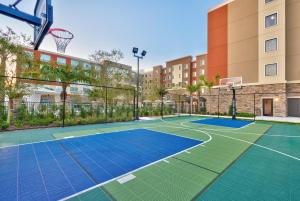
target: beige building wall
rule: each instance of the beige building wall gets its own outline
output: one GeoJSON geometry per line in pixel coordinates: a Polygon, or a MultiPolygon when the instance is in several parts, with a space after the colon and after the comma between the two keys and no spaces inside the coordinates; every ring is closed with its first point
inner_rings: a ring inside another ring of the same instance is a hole
{"type": "Polygon", "coordinates": [[[300,82],[300,0],[287,0],[286,3],[286,78],[288,82],[300,82]]]}
{"type": "Polygon", "coordinates": [[[172,78],[172,82],[173,86],[177,87],[181,87],[182,83],[183,65],[181,64],[177,64],[179,65],[173,65],[172,68],[172,73],[173,71],[172,76],[173,76],[172,78]]]}
{"type": "Polygon", "coordinates": [[[236,0],[228,4],[228,77],[238,77],[242,76],[244,83],[254,83],[258,82],[258,0],[236,0]]]}
{"type": "Polygon", "coordinates": [[[282,83],[286,82],[286,38],[286,0],[275,0],[270,3],[264,3],[266,1],[258,0],[259,4],[259,83],[262,84],[278,83],[282,83]],[[273,38],[277,38],[277,51],[269,52],[265,52],[265,41],[273,38]],[[272,14],[277,12],[277,25],[267,28],[265,26],[265,17],[272,14]],[[274,64],[272,63],[277,63],[277,76],[265,76],[265,65],[270,64],[274,64]]]}

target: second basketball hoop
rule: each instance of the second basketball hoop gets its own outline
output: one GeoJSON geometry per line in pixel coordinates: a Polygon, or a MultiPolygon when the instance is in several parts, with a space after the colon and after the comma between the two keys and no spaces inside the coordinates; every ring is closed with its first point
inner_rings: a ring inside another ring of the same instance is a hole
{"type": "Polygon", "coordinates": [[[70,42],[74,37],[74,36],[71,32],[64,29],[58,28],[52,28],[54,29],[50,29],[48,33],[52,36],[55,42],[57,47],[57,51],[61,53],[65,53],[66,49],[66,48],[70,42]]]}

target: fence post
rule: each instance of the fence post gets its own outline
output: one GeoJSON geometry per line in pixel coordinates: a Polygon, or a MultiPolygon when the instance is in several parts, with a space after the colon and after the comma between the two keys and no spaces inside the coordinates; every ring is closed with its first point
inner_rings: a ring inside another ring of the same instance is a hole
{"type": "Polygon", "coordinates": [[[65,108],[66,100],[66,91],[64,88],[63,93],[63,125],[61,126],[65,127],[65,112],[66,106],[65,108]]]}
{"type": "Polygon", "coordinates": [[[136,99],[136,92],[134,88],[133,93],[133,119],[135,119],[136,113],[135,109],[136,109],[135,105],[136,99]]]}
{"type": "Polygon", "coordinates": [[[219,105],[220,99],[219,101],[220,93],[220,89],[219,87],[218,94],[218,118],[220,118],[219,105]]]}
{"type": "Polygon", "coordinates": [[[163,119],[164,118],[163,115],[164,115],[163,112],[164,114],[163,110],[164,112],[164,107],[163,96],[161,96],[161,118],[163,119]]]}
{"type": "Polygon", "coordinates": [[[256,93],[254,93],[254,121],[256,121],[256,93]]]}
{"type": "Polygon", "coordinates": [[[107,114],[107,108],[108,110],[107,106],[108,108],[107,100],[108,96],[107,87],[105,87],[105,121],[107,122],[108,121],[107,114]]]}
{"type": "Polygon", "coordinates": [[[181,114],[181,95],[179,95],[179,106],[178,113],[180,117],[181,114]]]}

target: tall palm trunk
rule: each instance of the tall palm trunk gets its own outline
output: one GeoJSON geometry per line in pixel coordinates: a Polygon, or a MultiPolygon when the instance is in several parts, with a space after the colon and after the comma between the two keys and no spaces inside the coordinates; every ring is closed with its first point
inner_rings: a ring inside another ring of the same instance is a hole
{"type": "Polygon", "coordinates": [[[62,114],[63,128],[65,124],[66,108],[66,104],[67,92],[66,88],[67,90],[67,84],[65,83],[63,83],[62,88],[63,89],[62,92],[61,98],[63,102],[63,109],[62,114]]]}
{"type": "Polygon", "coordinates": [[[193,100],[192,93],[190,93],[190,117],[193,111],[193,100]]]}
{"type": "Polygon", "coordinates": [[[7,115],[7,122],[10,126],[11,121],[13,118],[13,111],[12,113],[13,107],[13,99],[11,98],[9,98],[8,106],[7,115]]]}

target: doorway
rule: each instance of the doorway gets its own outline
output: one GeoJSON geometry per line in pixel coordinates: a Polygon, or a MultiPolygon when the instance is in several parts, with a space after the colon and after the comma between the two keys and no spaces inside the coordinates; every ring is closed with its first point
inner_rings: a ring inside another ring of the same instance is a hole
{"type": "Polygon", "coordinates": [[[263,99],[263,116],[273,116],[273,99],[263,99]]]}

